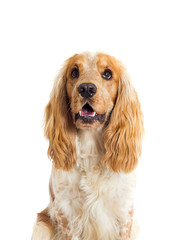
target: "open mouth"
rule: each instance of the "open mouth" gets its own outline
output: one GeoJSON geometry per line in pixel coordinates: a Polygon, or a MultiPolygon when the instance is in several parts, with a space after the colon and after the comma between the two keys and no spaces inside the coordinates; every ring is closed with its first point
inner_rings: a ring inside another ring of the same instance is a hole
{"type": "Polygon", "coordinates": [[[96,121],[103,122],[105,119],[106,113],[102,114],[97,114],[93,109],[87,102],[83,107],[79,113],[75,114],[75,122],[79,119],[80,119],[87,123],[91,123],[92,121],[96,121]]]}

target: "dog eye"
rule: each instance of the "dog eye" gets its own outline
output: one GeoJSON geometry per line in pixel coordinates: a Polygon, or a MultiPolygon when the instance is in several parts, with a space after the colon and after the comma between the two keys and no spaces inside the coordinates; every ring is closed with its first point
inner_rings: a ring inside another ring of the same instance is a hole
{"type": "Polygon", "coordinates": [[[80,77],[79,76],[79,70],[76,68],[75,68],[71,71],[71,75],[72,79],[80,77]]]}
{"type": "Polygon", "coordinates": [[[112,74],[111,70],[107,69],[106,69],[102,75],[103,78],[109,80],[112,78],[112,74]]]}

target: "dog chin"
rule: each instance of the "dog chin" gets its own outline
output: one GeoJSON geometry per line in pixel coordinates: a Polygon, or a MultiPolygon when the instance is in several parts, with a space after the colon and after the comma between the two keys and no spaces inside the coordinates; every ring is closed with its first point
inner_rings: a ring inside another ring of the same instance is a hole
{"type": "Polygon", "coordinates": [[[94,120],[90,121],[92,120],[85,121],[81,119],[78,119],[75,123],[77,129],[97,129],[103,126],[104,125],[104,121],[102,122],[101,122],[94,120]]]}

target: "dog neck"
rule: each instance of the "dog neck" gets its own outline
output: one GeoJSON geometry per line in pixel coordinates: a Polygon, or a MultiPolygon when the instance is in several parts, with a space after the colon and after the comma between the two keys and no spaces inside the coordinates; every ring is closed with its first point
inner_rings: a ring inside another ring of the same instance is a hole
{"type": "Polygon", "coordinates": [[[103,140],[103,134],[102,129],[90,129],[86,130],[78,130],[78,133],[76,139],[77,162],[77,165],[85,170],[89,170],[98,166],[100,167],[101,163],[101,160],[105,152],[103,140]]]}

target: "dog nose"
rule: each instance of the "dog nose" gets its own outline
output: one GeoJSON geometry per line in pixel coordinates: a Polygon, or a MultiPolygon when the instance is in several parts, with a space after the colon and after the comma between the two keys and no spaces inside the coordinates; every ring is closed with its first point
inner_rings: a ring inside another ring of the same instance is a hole
{"type": "Polygon", "coordinates": [[[79,85],[78,90],[78,91],[82,97],[86,98],[90,98],[94,96],[97,91],[97,88],[94,84],[90,83],[83,83],[79,85]]]}

